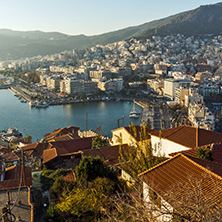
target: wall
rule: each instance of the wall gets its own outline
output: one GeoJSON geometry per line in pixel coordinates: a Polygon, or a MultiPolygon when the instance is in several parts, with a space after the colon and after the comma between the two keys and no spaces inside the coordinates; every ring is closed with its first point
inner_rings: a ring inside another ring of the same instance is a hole
{"type": "Polygon", "coordinates": [[[191,149],[179,144],[178,144],[166,139],[162,138],[161,137],[161,141],[159,137],[158,137],[151,135],[151,143],[154,150],[156,149],[156,152],[154,153],[158,154],[158,151],[161,155],[165,155],[168,158],[170,153],[191,149]],[[159,146],[159,150],[158,148],[159,146]]]}

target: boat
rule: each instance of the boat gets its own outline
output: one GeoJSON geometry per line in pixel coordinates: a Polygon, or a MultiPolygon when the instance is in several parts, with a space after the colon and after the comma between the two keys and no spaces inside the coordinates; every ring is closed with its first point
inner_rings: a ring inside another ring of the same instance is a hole
{"type": "Polygon", "coordinates": [[[39,101],[41,102],[36,103],[35,107],[38,108],[46,108],[50,105],[44,101],[45,102],[39,101]]]}
{"type": "Polygon", "coordinates": [[[30,101],[29,104],[30,107],[34,107],[35,105],[34,101],[30,101]]]}
{"type": "Polygon", "coordinates": [[[133,107],[132,111],[130,111],[129,117],[132,118],[139,118],[140,116],[140,111],[136,111],[135,108],[135,103],[133,103],[133,107]]]}

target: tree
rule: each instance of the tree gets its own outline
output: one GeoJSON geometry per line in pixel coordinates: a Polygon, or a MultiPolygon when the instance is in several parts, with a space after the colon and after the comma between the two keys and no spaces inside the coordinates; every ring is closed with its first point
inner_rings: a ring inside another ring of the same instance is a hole
{"type": "Polygon", "coordinates": [[[160,155],[159,149],[158,147],[154,149],[152,148],[151,141],[148,137],[146,130],[145,124],[144,122],[141,132],[137,132],[135,126],[132,124],[129,129],[133,132],[135,138],[137,138],[137,133],[141,134],[141,139],[135,146],[128,149],[124,149],[120,144],[120,153],[119,162],[121,167],[127,170],[136,181],[138,180],[138,176],[137,175],[149,169],[159,163],[166,159],[165,158],[164,156],[160,155]],[[156,155],[153,154],[155,153],[156,155]]]}
{"type": "Polygon", "coordinates": [[[148,117],[146,124],[146,128],[150,129],[151,127],[150,119],[148,117]]]}
{"type": "Polygon", "coordinates": [[[76,181],[68,181],[64,180],[64,176],[59,176],[58,178],[57,176],[52,186],[52,189],[56,197],[60,197],[63,195],[61,194],[66,194],[72,191],[72,190],[75,186],[76,185],[76,181]]]}
{"type": "Polygon", "coordinates": [[[210,161],[214,161],[213,160],[211,149],[208,145],[207,147],[203,148],[205,147],[201,148],[203,147],[197,149],[197,156],[198,158],[210,161]]]}
{"type": "Polygon", "coordinates": [[[90,221],[93,221],[93,218],[98,219],[101,215],[103,209],[107,207],[108,199],[114,192],[115,194],[115,182],[113,181],[108,178],[103,178],[97,177],[94,181],[90,182],[87,187],[81,187],[79,186],[66,196],[64,196],[59,204],[57,204],[58,207],[62,212],[70,214],[75,217],[80,218],[85,218],[90,221]]]}
{"type": "Polygon", "coordinates": [[[61,177],[56,179],[52,187],[53,191],[55,191],[57,195],[60,194],[60,198],[57,199],[56,205],[61,213],[62,217],[69,221],[73,220],[96,221],[103,216],[103,209],[109,208],[109,203],[108,199],[113,195],[120,191],[121,184],[118,179],[116,172],[111,169],[103,164],[102,160],[98,158],[86,157],[80,163],[76,168],[76,182],[71,184],[72,188],[68,190],[65,188],[67,185],[67,181],[64,181],[61,177]]]}
{"type": "Polygon", "coordinates": [[[161,204],[152,201],[151,199],[144,201],[140,194],[140,190],[134,189],[133,194],[129,193],[125,193],[120,195],[116,195],[109,199],[110,203],[109,202],[110,207],[104,210],[105,214],[108,219],[107,221],[138,221],[143,222],[166,221],[174,221],[179,222],[183,221],[198,222],[209,222],[222,221],[222,191],[221,180],[214,178],[207,172],[196,177],[187,176],[187,182],[175,184],[175,186],[170,188],[162,197],[164,201],[161,201],[161,204]],[[210,182],[211,184],[212,191],[207,193],[205,191],[210,182]]]}
{"type": "Polygon", "coordinates": [[[107,166],[105,166],[103,162],[100,158],[84,157],[83,160],[81,160],[80,164],[75,168],[76,176],[77,180],[86,181],[91,181],[97,178],[98,177],[105,177],[110,178],[117,181],[117,176],[116,172],[107,166]]]}
{"type": "Polygon", "coordinates": [[[92,145],[92,149],[98,149],[98,148],[107,146],[107,142],[106,139],[103,138],[102,135],[97,135],[93,140],[92,145]]]}
{"type": "Polygon", "coordinates": [[[27,136],[23,138],[24,142],[26,142],[31,143],[32,141],[32,136],[31,135],[27,135],[27,136]]]}
{"type": "Polygon", "coordinates": [[[57,206],[51,206],[47,209],[47,213],[44,216],[44,221],[47,222],[51,221],[56,222],[60,222],[64,221],[62,219],[61,212],[57,206]]]}

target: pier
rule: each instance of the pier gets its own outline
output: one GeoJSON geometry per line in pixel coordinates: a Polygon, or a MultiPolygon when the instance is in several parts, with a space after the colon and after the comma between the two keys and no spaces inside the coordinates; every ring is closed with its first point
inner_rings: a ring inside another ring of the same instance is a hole
{"type": "Polygon", "coordinates": [[[17,87],[15,86],[14,86],[10,88],[11,90],[22,97],[29,102],[31,101],[31,96],[28,95],[23,91],[17,87]]]}

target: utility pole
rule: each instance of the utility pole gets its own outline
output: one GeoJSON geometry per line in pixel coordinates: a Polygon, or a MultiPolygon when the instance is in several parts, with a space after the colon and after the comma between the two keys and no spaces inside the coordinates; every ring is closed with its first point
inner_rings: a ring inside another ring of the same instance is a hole
{"type": "Polygon", "coordinates": [[[23,181],[25,187],[26,185],[26,181],[25,168],[24,154],[24,152],[22,148],[21,149],[22,159],[22,163],[23,177],[23,181]]]}
{"type": "Polygon", "coordinates": [[[117,121],[117,125],[119,129],[120,126],[120,120],[122,120],[122,124],[124,124],[124,115],[122,118],[118,118],[117,121]]]}

